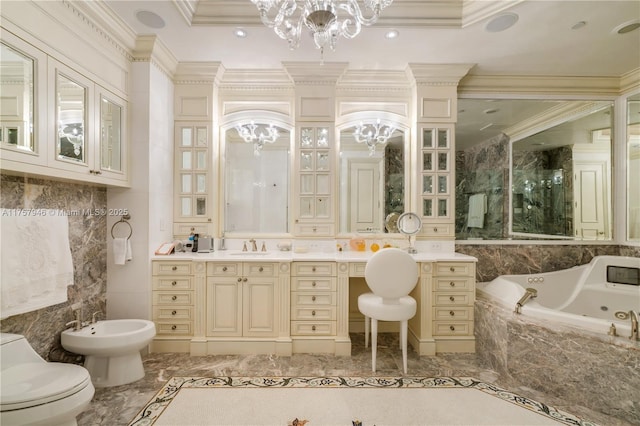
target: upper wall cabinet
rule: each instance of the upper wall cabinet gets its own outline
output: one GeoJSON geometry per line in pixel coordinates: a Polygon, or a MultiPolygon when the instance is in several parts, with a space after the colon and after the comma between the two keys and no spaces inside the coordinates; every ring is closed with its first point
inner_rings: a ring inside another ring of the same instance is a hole
{"type": "Polygon", "coordinates": [[[3,170],[56,178],[61,178],[117,186],[128,186],[127,124],[127,102],[67,65],[63,64],[8,32],[2,31],[0,74],[1,89],[0,134],[3,170]]]}

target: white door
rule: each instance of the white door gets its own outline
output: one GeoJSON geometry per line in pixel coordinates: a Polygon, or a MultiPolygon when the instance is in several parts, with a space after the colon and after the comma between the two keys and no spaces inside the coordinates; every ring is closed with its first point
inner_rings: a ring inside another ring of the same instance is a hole
{"type": "Polygon", "coordinates": [[[606,163],[574,163],[574,222],[575,236],[582,239],[591,240],[609,239],[607,210],[605,204],[607,197],[604,183],[606,167],[606,163]]]}
{"type": "Polygon", "coordinates": [[[382,220],[381,188],[380,175],[381,159],[375,159],[369,160],[365,159],[358,159],[350,162],[349,169],[349,189],[350,199],[349,203],[350,213],[350,226],[349,231],[354,232],[372,232],[381,230],[382,220]]]}

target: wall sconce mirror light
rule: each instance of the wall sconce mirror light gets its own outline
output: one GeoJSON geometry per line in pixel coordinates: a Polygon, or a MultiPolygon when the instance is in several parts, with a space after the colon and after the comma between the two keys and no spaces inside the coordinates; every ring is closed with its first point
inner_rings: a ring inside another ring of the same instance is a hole
{"type": "Polygon", "coordinates": [[[265,143],[274,143],[279,136],[278,129],[273,124],[263,125],[256,124],[252,121],[248,124],[234,126],[239,136],[247,143],[254,143],[254,155],[258,157],[265,143]]]}
{"type": "Polygon", "coordinates": [[[392,136],[396,129],[395,127],[381,124],[380,119],[379,119],[374,123],[365,124],[361,122],[354,130],[354,137],[357,143],[365,143],[369,149],[369,156],[373,156],[376,149],[376,145],[385,145],[391,136],[392,136]]]}

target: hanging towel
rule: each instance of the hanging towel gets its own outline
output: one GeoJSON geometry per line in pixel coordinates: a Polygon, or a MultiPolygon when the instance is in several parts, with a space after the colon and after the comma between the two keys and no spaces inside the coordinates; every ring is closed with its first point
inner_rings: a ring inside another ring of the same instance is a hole
{"type": "Polygon", "coordinates": [[[473,228],[484,228],[484,216],[487,211],[487,199],[486,194],[482,193],[470,195],[469,201],[468,222],[468,227],[473,228]]]}
{"type": "Polygon", "coordinates": [[[113,247],[114,263],[117,265],[124,265],[128,261],[132,261],[132,252],[130,240],[129,238],[113,238],[113,247]]]}
{"type": "Polygon", "coordinates": [[[1,261],[0,265],[1,279],[0,287],[1,293],[0,316],[3,319],[13,315],[29,312],[67,301],[67,286],[74,284],[74,272],[69,240],[69,220],[63,211],[40,209],[2,209],[0,213],[1,231],[1,261]]]}

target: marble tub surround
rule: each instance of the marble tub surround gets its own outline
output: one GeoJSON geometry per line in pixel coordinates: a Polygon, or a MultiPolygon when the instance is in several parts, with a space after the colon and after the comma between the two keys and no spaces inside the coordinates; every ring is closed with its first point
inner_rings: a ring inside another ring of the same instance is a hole
{"type": "MultiPolygon", "coordinates": [[[[203,377],[226,376],[291,376],[295,377],[320,376],[396,377],[400,375],[402,364],[401,354],[398,345],[397,334],[380,334],[378,349],[378,373],[371,373],[371,348],[364,348],[364,334],[351,334],[353,349],[351,357],[337,357],[325,354],[296,354],[290,357],[280,357],[272,355],[248,355],[192,356],[175,353],[153,353],[143,357],[146,374],[145,378],[130,385],[98,389],[90,407],[78,417],[78,426],[99,425],[112,426],[128,424],[159,390],[174,376],[196,376],[203,377]]],[[[598,424],[613,426],[631,425],[628,422],[596,412],[588,407],[565,403],[562,399],[531,388],[526,383],[522,384],[506,380],[494,371],[483,366],[476,354],[442,354],[437,356],[421,357],[409,350],[409,375],[413,377],[444,377],[461,376],[470,377],[505,388],[520,395],[531,398],[598,424]]]]}
{"type": "Polygon", "coordinates": [[[106,241],[107,235],[106,214],[107,200],[106,189],[94,186],[9,175],[2,172],[0,176],[0,207],[8,209],[57,209],[68,212],[69,228],[69,240],[74,268],[74,285],[68,287],[68,302],[18,315],[12,316],[0,321],[0,331],[24,335],[38,354],[48,361],[79,362],[79,357],[64,350],[60,344],[60,333],[66,328],[65,324],[74,319],[71,306],[79,303],[86,319],[97,311],[106,312],[106,294],[107,264],[106,241]],[[98,212],[98,214],[90,214],[85,212],[98,212]]]}
{"type": "Polygon", "coordinates": [[[475,308],[476,331],[476,351],[481,364],[490,367],[507,380],[523,384],[531,388],[559,398],[570,404],[585,406],[632,424],[640,424],[640,400],[637,396],[640,388],[640,348],[634,343],[630,343],[623,338],[597,335],[566,326],[519,315],[483,299],[477,299],[475,308]]]}

